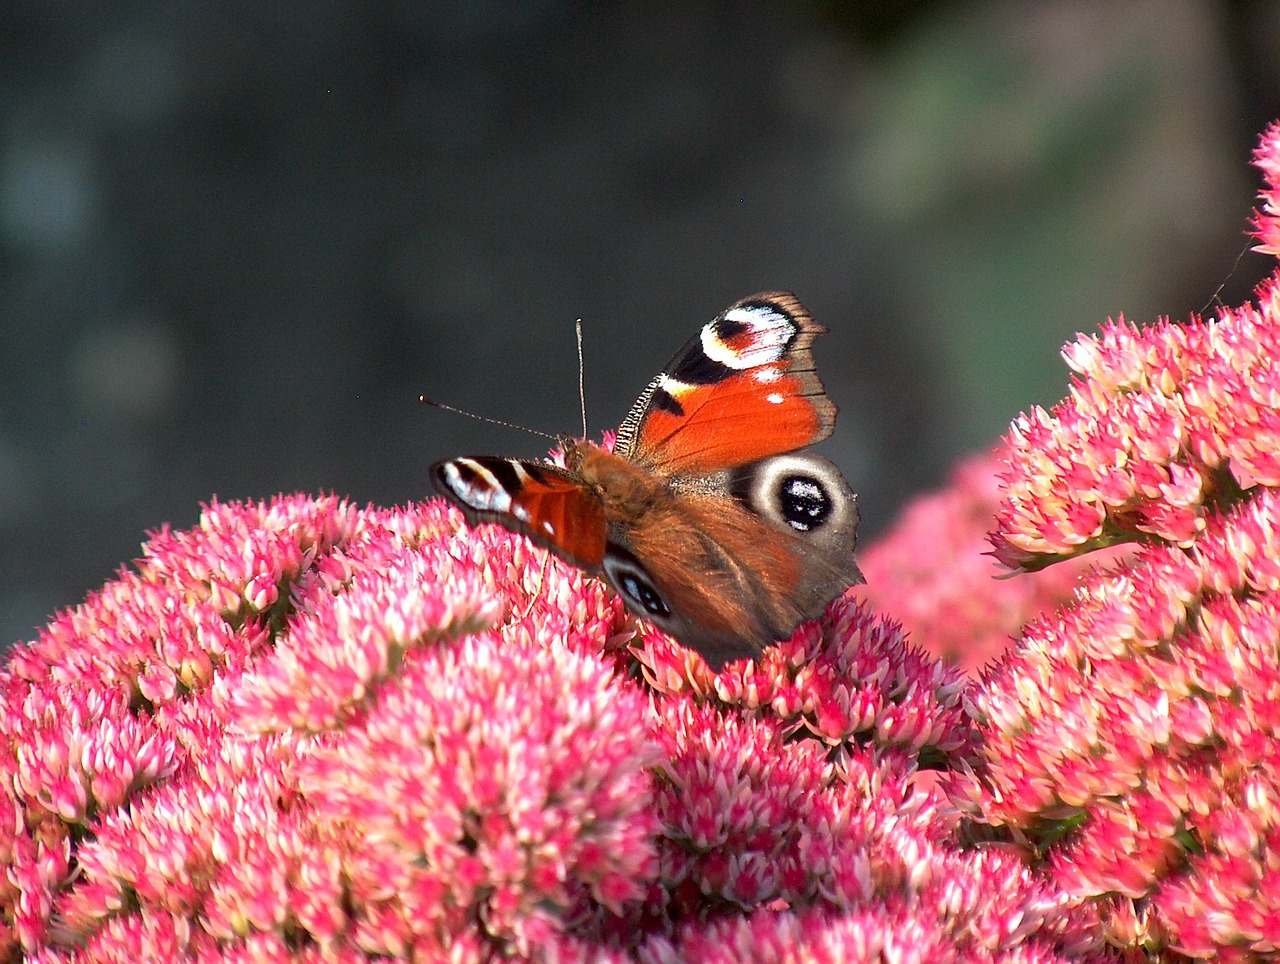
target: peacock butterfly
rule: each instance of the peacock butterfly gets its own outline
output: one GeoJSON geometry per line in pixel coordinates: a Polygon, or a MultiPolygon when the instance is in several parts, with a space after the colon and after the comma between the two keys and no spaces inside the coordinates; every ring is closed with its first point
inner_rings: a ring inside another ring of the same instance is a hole
{"type": "Polygon", "coordinates": [[[853,560],[858,516],[855,495],[833,462],[803,449],[831,435],[837,411],[816,373],[810,345],[824,331],[791,293],[768,291],[736,302],[700,330],[650,383],[623,421],[612,452],[583,439],[561,437],[565,466],[496,457],[463,457],[435,463],[429,472],[435,491],[460,507],[469,524],[498,523],[533,540],[575,566],[606,579],[631,610],[697,651],[717,670],[729,659],[755,656],[765,645],[789,637],[800,622],[822,614],[829,602],[863,578],[853,560]]]}

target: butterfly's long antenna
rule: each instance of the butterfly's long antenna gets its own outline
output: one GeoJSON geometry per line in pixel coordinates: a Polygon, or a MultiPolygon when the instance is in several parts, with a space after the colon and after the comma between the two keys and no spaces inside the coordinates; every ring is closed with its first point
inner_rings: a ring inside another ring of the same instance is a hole
{"type": "Polygon", "coordinates": [[[524,432],[555,441],[559,441],[558,437],[553,435],[513,423],[480,415],[428,398],[424,395],[419,395],[419,402],[443,410],[466,416],[484,422],[524,432]]]}
{"type": "Polygon", "coordinates": [[[579,367],[579,385],[580,405],[582,417],[582,438],[586,440],[588,430],[585,403],[584,374],[583,345],[583,323],[580,317],[576,322],[576,331],[579,367]]]}

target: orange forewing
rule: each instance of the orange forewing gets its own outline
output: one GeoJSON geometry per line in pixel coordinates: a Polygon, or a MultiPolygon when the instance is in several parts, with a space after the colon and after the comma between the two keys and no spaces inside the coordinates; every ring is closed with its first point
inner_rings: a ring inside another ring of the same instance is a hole
{"type": "Polygon", "coordinates": [[[516,503],[527,512],[531,522],[526,524],[525,533],[537,543],[551,549],[581,568],[599,570],[604,557],[606,529],[602,504],[598,496],[575,480],[555,474],[542,484],[528,487],[516,496],[516,503]]]}
{"type": "Polygon", "coordinates": [[[811,397],[803,395],[804,383],[798,376],[782,376],[769,383],[765,392],[752,373],[742,373],[713,385],[693,386],[675,395],[685,412],[680,416],[657,408],[647,415],[633,457],[639,462],[670,471],[702,475],[805,447],[830,433],[811,397]]]}
{"type": "Polygon", "coordinates": [[[816,373],[811,348],[814,339],[827,330],[815,322],[793,294],[772,291],[736,303],[707,325],[676,354],[633,408],[620,431],[617,450],[626,457],[667,474],[704,476],[811,445],[830,435],[837,412],[816,373]]]}

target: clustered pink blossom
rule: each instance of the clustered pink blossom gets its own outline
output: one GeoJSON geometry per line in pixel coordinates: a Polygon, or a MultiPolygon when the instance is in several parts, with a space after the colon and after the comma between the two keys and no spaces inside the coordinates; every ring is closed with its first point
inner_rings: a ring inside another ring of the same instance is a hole
{"type": "MultiPolygon", "coordinates": [[[[1035,568],[1112,543],[1137,543],[1134,554],[1086,577],[1067,606],[1032,620],[1018,645],[966,696],[980,736],[979,764],[949,773],[948,787],[979,835],[1011,841],[1071,895],[1096,901],[1108,942],[1126,952],[1172,959],[1259,960],[1280,955],[1280,390],[1280,277],[1279,272],[1258,287],[1256,303],[1222,311],[1212,320],[1138,328],[1118,322],[1067,347],[1063,354],[1079,376],[1067,401],[1017,420],[1005,445],[1005,491],[992,540],[997,557],[1010,566],[1035,568]]],[[[1264,134],[1257,158],[1268,182],[1254,227],[1262,249],[1276,254],[1280,157],[1280,126],[1264,134]]]]}
{"type": "Polygon", "coordinates": [[[973,776],[956,779],[957,791],[976,822],[1009,829],[1018,842],[1046,864],[1065,890],[1078,896],[1129,902],[1124,933],[1108,932],[1117,945],[1167,947],[1190,957],[1220,957],[1233,948],[1252,955],[1280,950],[1280,688],[1280,493],[1264,489],[1233,510],[1210,519],[1200,539],[1188,550],[1170,545],[1143,547],[1129,563],[1087,577],[1072,606],[1033,621],[1020,644],[970,697],[984,736],[982,762],[973,776]]]}
{"type": "MultiPolygon", "coordinates": [[[[871,581],[759,656],[712,672],[700,656],[628,614],[607,587],[496,526],[471,530],[440,500],[387,510],[304,496],[208,506],[195,529],[153,533],[136,564],[12,651],[0,675],[0,955],[37,961],[642,961],[1122,961],[1280,958],[1280,374],[1280,272],[1251,304],[1183,325],[1110,325],[1064,351],[1077,376],[1067,401],[1017,420],[1000,454],[999,490],[990,458],[971,462],[862,561],[871,581]],[[976,541],[989,528],[998,562],[1023,571],[1069,562],[1037,577],[996,580],[976,541]],[[1006,650],[978,679],[937,656],[975,663],[1006,650]]],[[[1280,255],[1280,126],[1264,134],[1257,160],[1268,181],[1254,226],[1261,250],[1280,255]]]]}
{"type": "Polygon", "coordinates": [[[958,674],[909,647],[899,630],[849,599],[756,662],[740,661],[713,675],[700,658],[630,617],[603,584],[553,560],[497,526],[472,531],[441,501],[387,511],[297,495],[260,504],[212,504],[192,531],[155,533],[135,566],[14,650],[1,674],[1,822],[0,937],[5,955],[38,961],[486,959],[643,960],[733,959],[752,946],[815,960],[944,949],[956,960],[988,960],[1007,952],[1042,961],[1099,952],[1097,913],[1006,852],[960,848],[958,812],[935,784],[914,777],[977,759],[958,674]]]}
{"type": "Polygon", "coordinates": [[[867,581],[853,592],[876,611],[899,621],[913,643],[929,654],[972,672],[1005,652],[1032,616],[1068,601],[1083,571],[1123,554],[1124,546],[1071,560],[1014,578],[997,579],[1003,568],[989,554],[988,534],[994,527],[1001,494],[999,477],[1002,464],[996,453],[967,458],[957,465],[944,489],[911,502],[888,533],[859,554],[859,565],[867,581]]]}
{"type": "MultiPolygon", "coordinates": [[[[1223,310],[1213,320],[1165,321],[1144,329],[1119,320],[1067,346],[1062,355],[1076,373],[1070,397],[1049,411],[1037,408],[1015,421],[1004,445],[1004,498],[993,540],[996,557],[1008,567],[1030,570],[1099,547],[1124,542],[1158,542],[1189,548],[1202,535],[1209,516],[1259,488],[1280,485],[1280,360],[1276,353],[1280,319],[1280,274],[1260,284],[1256,303],[1223,310]]],[[[1269,185],[1255,227],[1264,251],[1275,228],[1277,182],[1269,185]]],[[[1280,176],[1275,155],[1280,143],[1275,126],[1265,135],[1256,157],[1267,175],[1280,176]]]]}

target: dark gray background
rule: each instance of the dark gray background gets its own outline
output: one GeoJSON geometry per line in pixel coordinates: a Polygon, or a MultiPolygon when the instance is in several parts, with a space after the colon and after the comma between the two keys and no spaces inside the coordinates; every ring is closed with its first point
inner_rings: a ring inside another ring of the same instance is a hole
{"type": "Polygon", "coordinates": [[[588,405],[594,432],[615,425],[652,375],[698,326],[734,299],[764,288],[793,288],[832,332],[816,348],[823,376],[843,415],[828,450],[860,492],[867,534],[883,528],[909,494],[939,482],[956,456],[994,440],[1019,410],[1065,393],[1060,343],[1119,312],[1140,321],[1199,310],[1227,280],[1226,299],[1240,299],[1268,267],[1255,255],[1235,264],[1257,181],[1246,162],[1258,130],[1279,111],[1279,7],[1268,2],[912,3],[755,2],[603,5],[565,2],[76,2],[0,5],[0,643],[27,637],[54,609],[74,603],[132,557],[148,528],[192,525],[201,501],[327,490],[381,505],[421,498],[430,461],[458,453],[542,454],[541,441],[420,407],[418,393],[551,432],[578,427],[573,319],[585,319],[588,405]]]}

